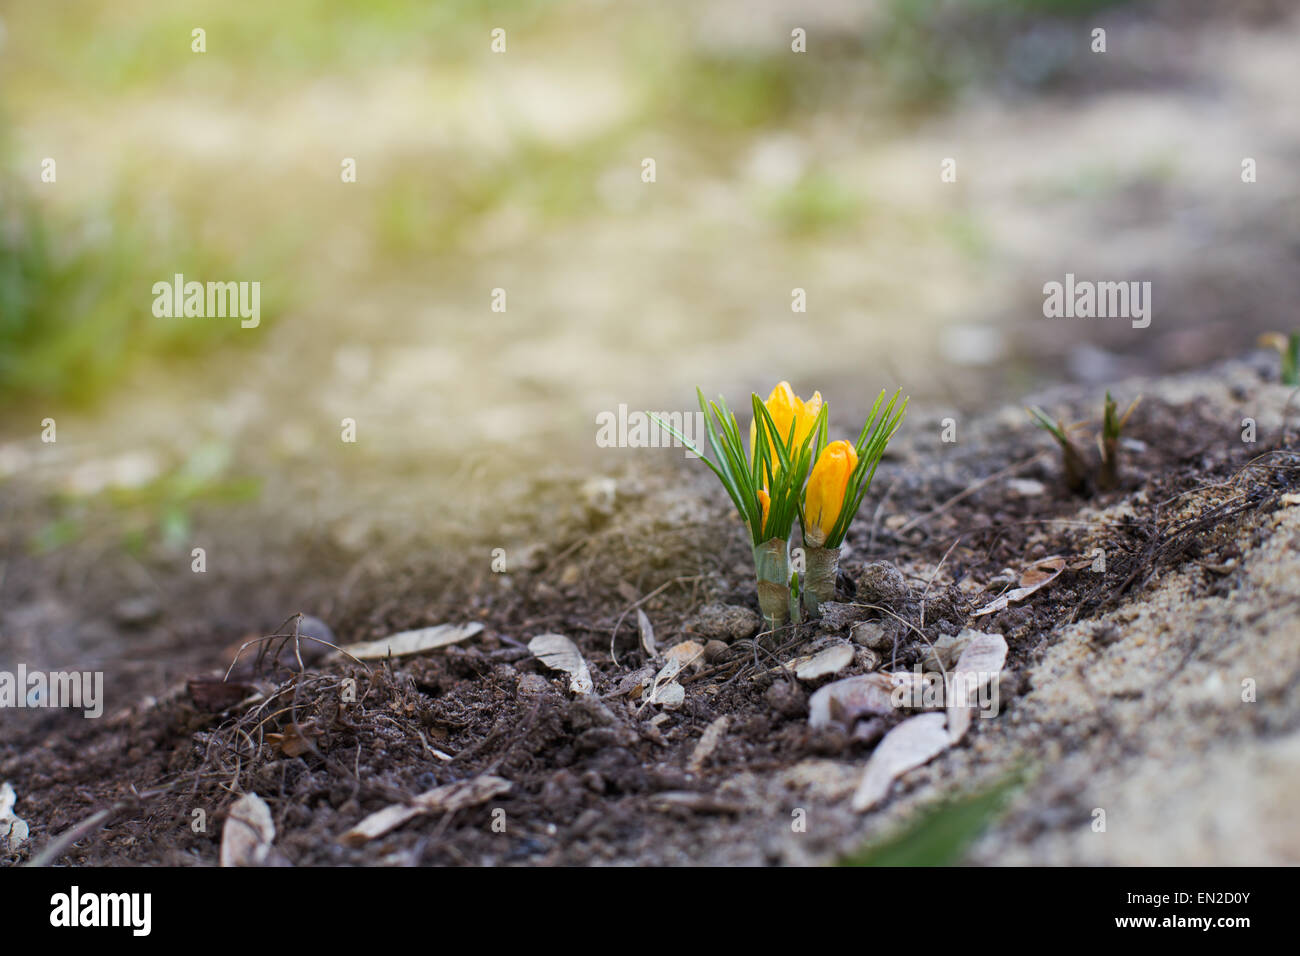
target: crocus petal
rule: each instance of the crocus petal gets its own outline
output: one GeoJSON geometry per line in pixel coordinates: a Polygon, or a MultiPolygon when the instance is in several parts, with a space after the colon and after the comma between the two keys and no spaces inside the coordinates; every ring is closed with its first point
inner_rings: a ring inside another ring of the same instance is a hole
{"type": "Polygon", "coordinates": [[[850,477],[857,464],[857,456],[853,445],[844,439],[826,445],[812,470],[808,482],[805,499],[805,519],[814,544],[818,546],[826,540],[840,515],[850,477]]]}
{"type": "MultiPolygon", "coordinates": [[[[790,433],[792,422],[795,427],[794,440],[796,449],[800,448],[810,435],[823,403],[820,392],[816,392],[806,403],[797,396],[788,382],[782,381],[776,385],[764,403],[775,425],[778,439],[783,447],[790,433]]],[[[774,474],[779,470],[779,456],[774,449],[771,437],[765,428],[765,436],[774,474]]],[[[750,430],[750,456],[754,456],[757,437],[757,423],[752,420],[750,430]]]]}
{"type": "Polygon", "coordinates": [[[796,447],[800,447],[811,433],[824,402],[818,390],[805,402],[800,402],[801,409],[797,417],[798,424],[796,429],[795,440],[796,447]]]}
{"type": "Polygon", "coordinates": [[[783,444],[797,415],[803,404],[794,393],[788,382],[781,381],[773,390],[765,404],[776,426],[778,438],[783,444]]]}

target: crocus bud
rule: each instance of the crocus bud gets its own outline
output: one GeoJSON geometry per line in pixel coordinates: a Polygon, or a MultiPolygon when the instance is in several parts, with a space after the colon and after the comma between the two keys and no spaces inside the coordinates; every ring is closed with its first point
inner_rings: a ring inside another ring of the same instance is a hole
{"type": "Polygon", "coordinates": [[[849,480],[857,464],[858,459],[854,446],[848,441],[841,440],[830,443],[825,447],[811,471],[806,490],[805,505],[805,527],[809,544],[814,547],[821,547],[829,535],[841,513],[849,480]]]}
{"type": "Polygon", "coordinates": [[[767,520],[770,508],[770,495],[766,490],[760,489],[756,493],[761,506],[762,519],[761,520],[760,531],[766,527],[767,520]]]}
{"type": "MultiPolygon", "coordinates": [[[[773,390],[764,404],[771,416],[780,440],[784,444],[793,422],[795,426],[794,449],[800,448],[810,435],[824,402],[818,391],[806,402],[797,397],[788,382],[781,381],[773,390]]],[[[757,438],[757,422],[751,422],[749,451],[753,457],[757,438]]],[[[779,470],[779,457],[772,448],[770,437],[766,435],[774,474],[779,470]]]]}

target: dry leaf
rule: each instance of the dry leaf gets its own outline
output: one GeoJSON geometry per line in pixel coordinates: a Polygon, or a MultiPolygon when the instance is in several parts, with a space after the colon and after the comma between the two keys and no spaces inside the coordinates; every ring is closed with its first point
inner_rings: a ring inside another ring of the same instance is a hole
{"type": "Polygon", "coordinates": [[[941,672],[950,672],[956,668],[962,655],[973,640],[985,633],[969,628],[963,628],[956,635],[942,634],[931,643],[923,660],[923,665],[926,671],[934,673],[941,672]]]}
{"type": "Polygon", "coordinates": [[[615,688],[608,696],[610,697],[627,696],[632,699],[640,697],[646,687],[651,684],[658,669],[654,665],[648,664],[623,677],[615,688]]]}
{"type": "Polygon", "coordinates": [[[796,678],[803,681],[811,681],[838,672],[850,664],[854,658],[854,650],[849,644],[838,644],[826,648],[798,664],[795,669],[796,678]]]}
{"type": "Polygon", "coordinates": [[[820,728],[835,723],[850,725],[859,717],[867,714],[886,715],[896,710],[891,699],[895,688],[900,686],[911,687],[920,679],[912,672],[885,673],[874,672],[868,674],[845,678],[823,686],[813,693],[809,699],[809,727],[820,728]]]}
{"type": "Polygon", "coordinates": [[[745,812],[746,808],[743,804],[709,793],[703,793],[692,791],[663,791],[653,795],[650,799],[651,805],[657,810],[669,810],[678,809],[701,813],[737,814],[745,812]]]}
{"type": "Polygon", "coordinates": [[[481,804],[510,789],[512,784],[503,778],[484,774],[473,778],[440,786],[413,798],[409,804],[395,804],[369,815],[339,838],[339,842],[349,846],[359,846],[391,831],[418,816],[431,813],[452,812],[481,804]]]}
{"type": "Polygon", "coordinates": [[[17,849],[28,841],[29,828],[27,823],[13,812],[17,799],[16,791],[8,781],[0,786],[0,845],[6,844],[12,849],[17,849]]]}
{"type": "Polygon", "coordinates": [[[1019,581],[1020,586],[1004,594],[984,607],[974,612],[972,616],[981,616],[991,614],[1005,609],[1010,603],[1019,601],[1031,595],[1059,576],[1066,567],[1065,559],[1059,556],[1052,556],[1033,563],[1022,574],[1019,581]]]}
{"type": "Polygon", "coordinates": [[[315,750],[315,741],[323,732],[314,718],[300,723],[291,723],[283,733],[266,733],[266,740],[287,757],[296,757],[315,750]]]}
{"type": "Polygon", "coordinates": [[[924,713],[910,718],[893,728],[881,741],[873,752],[852,802],[853,811],[861,812],[870,809],[886,796],[893,781],[906,772],[927,762],[949,746],[945,715],[938,713],[924,713]]]}
{"type": "Polygon", "coordinates": [[[665,663],[656,675],[655,684],[662,684],[673,680],[687,667],[702,661],[705,648],[697,642],[689,640],[680,643],[667,650],[664,655],[665,663]]]}
{"type": "Polygon", "coordinates": [[[1060,574],[1064,567],[1064,561],[1060,557],[1051,559],[1051,563],[1049,567],[1033,566],[1025,571],[1020,578],[1019,585],[1019,590],[1036,590],[1060,574]]]}
{"type": "Polygon", "coordinates": [[[342,648],[344,652],[360,660],[382,659],[390,656],[399,657],[420,653],[457,643],[475,635],[483,630],[483,624],[477,622],[464,625],[446,624],[398,633],[381,639],[349,645],[342,648]]]}
{"type": "Polygon", "coordinates": [[[246,793],[231,806],[223,828],[219,857],[220,867],[265,866],[269,860],[275,835],[275,828],[270,809],[256,793],[246,793]]]}
{"type": "Polygon", "coordinates": [[[971,711],[978,701],[978,694],[985,685],[997,679],[1005,663],[1008,649],[1005,639],[1001,634],[973,632],[971,639],[963,651],[949,680],[947,715],[950,741],[955,744],[964,736],[971,720],[971,711]],[[965,706],[954,702],[954,696],[965,698],[965,706]]]}
{"type": "Polygon", "coordinates": [[[529,643],[528,648],[546,667],[566,673],[570,675],[570,691],[576,694],[586,694],[592,691],[593,685],[588,666],[576,644],[564,635],[549,633],[534,637],[529,643]]]}
{"type": "Polygon", "coordinates": [[[692,773],[699,772],[718,745],[727,730],[729,723],[729,717],[725,715],[716,719],[707,727],[693,751],[686,768],[692,773]]]}
{"type": "Polygon", "coordinates": [[[1043,495],[1047,488],[1042,482],[1032,479],[1011,478],[1006,481],[1008,490],[1021,497],[1031,497],[1043,495]]]}
{"type": "Polygon", "coordinates": [[[675,709],[684,703],[685,693],[684,688],[676,679],[682,671],[691,666],[698,666],[703,657],[704,647],[697,642],[688,640],[680,643],[667,650],[664,655],[665,662],[654,678],[650,692],[646,698],[645,704],[653,703],[669,709],[675,709]]]}
{"type": "Polygon", "coordinates": [[[964,629],[958,634],[940,634],[928,647],[922,662],[924,670],[931,673],[944,672],[952,669],[966,645],[976,632],[969,629],[964,629]]]}
{"type": "Polygon", "coordinates": [[[614,697],[628,696],[634,700],[653,682],[655,673],[658,669],[650,662],[646,666],[640,667],[624,677],[607,696],[614,697]]]}
{"type": "Polygon", "coordinates": [[[644,653],[650,658],[656,658],[658,654],[653,627],[647,615],[638,607],[637,613],[641,647],[644,653]]]}
{"type": "Polygon", "coordinates": [[[655,703],[667,709],[676,709],[684,703],[685,691],[683,686],[675,681],[670,683],[656,685],[647,698],[647,703],[655,703]]]}

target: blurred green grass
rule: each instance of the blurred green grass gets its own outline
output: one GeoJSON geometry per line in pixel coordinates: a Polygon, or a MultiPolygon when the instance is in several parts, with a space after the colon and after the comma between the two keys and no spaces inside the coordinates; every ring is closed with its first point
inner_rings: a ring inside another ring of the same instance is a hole
{"type": "Polygon", "coordinates": [[[182,0],[164,5],[144,0],[118,0],[110,5],[51,0],[12,11],[13,30],[43,38],[41,44],[12,50],[15,66],[27,75],[33,89],[79,85],[100,95],[117,95],[183,77],[201,86],[217,79],[233,79],[256,85],[297,81],[323,71],[342,72],[412,58],[443,62],[450,56],[469,57],[487,49],[488,31],[506,17],[512,30],[526,32],[561,6],[541,0],[368,0],[364,5],[344,0],[277,0],[273,3],[232,4],[218,0],[182,0]],[[206,30],[206,55],[197,57],[191,50],[191,33],[196,27],[206,30]],[[79,28],[67,29],[68,19],[75,15],[79,28]],[[476,34],[483,38],[481,48],[470,42],[476,34]]]}
{"type": "MultiPolygon", "coordinates": [[[[153,315],[152,283],[169,279],[178,271],[198,280],[234,278],[265,271],[270,257],[262,253],[236,255],[203,242],[183,226],[153,232],[141,223],[130,201],[121,195],[76,218],[44,210],[38,200],[0,182],[0,361],[0,400],[58,399],[81,405],[92,400],[127,373],[134,361],[146,355],[164,359],[189,359],[228,344],[252,344],[253,335],[231,319],[160,318],[153,315]]],[[[261,310],[264,327],[271,322],[289,293],[280,283],[264,288],[261,310]]]]}
{"type": "MultiPolygon", "coordinates": [[[[524,211],[536,227],[564,218],[612,215],[601,203],[597,183],[648,132],[692,143],[697,159],[727,176],[753,136],[785,127],[830,103],[858,102],[908,112],[941,108],[964,83],[997,73],[1009,26],[1085,15],[1124,0],[890,0],[871,32],[827,37],[817,57],[790,56],[787,43],[722,45],[698,37],[672,9],[534,0],[376,0],[361,7],[341,0],[281,0],[274,4],[232,6],[215,0],[190,0],[163,6],[135,0],[93,6],[55,0],[7,9],[5,58],[0,59],[0,113],[14,125],[77,101],[110,111],[169,92],[200,92],[235,116],[249,97],[262,102],[319,80],[342,82],[393,66],[469,77],[496,68],[488,53],[489,30],[506,25],[511,49],[545,70],[545,54],[582,56],[628,90],[628,107],[601,128],[559,145],[515,129],[505,151],[485,158],[453,145],[431,173],[428,155],[385,156],[359,216],[369,270],[458,254],[482,222],[506,206],[524,211]],[[190,30],[206,29],[208,54],[191,53],[190,30]]],[[[233,213],[199,199],[213,187],[180,167],[169,197],[176,213],[164,227],[149,212],[157,190],[147,182],[112,181],[88,210],[55,206],[10,173],[0,176],[0,397],[90,402],[121,380],[139,358],[181,359],[264,338],[224,321],[157,319],[151,315],[151,284],[179,271],[196,280],[262,278],[264,324],[294,300],[294,288],[312,283],[320,257],[309,245],[341,218],[338,210],[291,192],[229,200],[233,213]],[[256,223],[235,243],[207,226],[224,215],[256,223]]],[[[870,201],[827,170],[812,168],[791,185],[756,196],[760,214],[785,238],[811,240],[870,216],[870,201]]],[[[955,219],[946,225],[952,242],[977,257],[985,243],[978,223],[955,219]]],[[[13,151],[0,141],[0,167],[13,151]]]]}
{"type": "Polygon", "coordinates": [[[196,511],[204,505],[222,505],[256,500],[263,490],[260,479],[232,475],[233,449],[218,440],[203,441],[182,461],[141,485],[129,487],[112,486],[89,495],[61,493],[52,497],[55,515],[33,532],[27,544],[32,553],[45,554],[82,540],[95,520],[103,523],[104,509],[95,507],[96,503],[107,504],[113,532],[126,552],[142,556],[157,548],[175,554],[188,550],[196,511]]]}
{"type": "Polygon", "coordinates": [[[1013,772],[989,787],[944,801],[924,811],[908,824],[844,857],[837,865],[855,867],[930,866],[951,866],[960,863],[975,840],[1001,817],[1011,796],[1024,783],[1024,774],[1013,772]]]}

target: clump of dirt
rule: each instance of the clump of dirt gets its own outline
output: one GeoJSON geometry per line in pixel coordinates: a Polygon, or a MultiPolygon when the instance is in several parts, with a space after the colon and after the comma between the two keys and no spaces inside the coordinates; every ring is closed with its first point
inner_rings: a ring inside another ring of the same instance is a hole
{"type": "MultiPolygon", "coordinates": [[[[960,443],[906,430],[879,470],[873,492],[846,541],[836,597],[819,620],[760,634],[749,553],[730,504],[698,463],[645,459],[592,485],[572,476],[551,476],[524,489],[529,508],[501,512],[493,541],[505,541],[504,566],[488,570],[454,557],[482,543],[469,532],[428,549],[382,540],[361,557],[301,564],[312,606],[344,644],[443,621],[481,621],[477,636],[427,655],[364,663],[338,655],[272,653],[262,667],[220,680],[244,634],[232,627],[193,648],[193,625],[141,647],[110,678],[130,702],[96,721],[48,711],[16,712],[0,744],[0,779],[14,782],[33,840],[2,859],[17,863],[102,810],[110,811],[56,855],[62,863],[207,865],[216,862],[224,814],[240,793],[257,792],[274,811],[279,855],[295,864],[813,863],[834,860],[891,832],[937,801],[1025,773],[1026,782],[965,857],[976,862],[1296,862],[1300,833],[1270,809],[1299,775],[1300,706],[1286,690],[1300,674],[1300,651],[1284,635],[1296,632],[1300,464],[1290,393],[1244,362],[1199,375],[1124,385],[1146,397],[1127,430],[1121,488],[1084,499],[1065,489],[1051,441],[1014,408],[966,424],[960,443]],[[927,665],[967,627],[1004,634],[1009,647],[998,716],[975,722],[963,742],[903,777],[880,809],[858,815],[848,800],[875,745],[903,713],[811,729],[807,698],[830,679],[927,665]],[[421,817],[357,847],[338,838],[366,815],[434,788],[486,773],[508,779],[511,789],[475,807],[421,817]],[[646,691],[660,663],[644,646],[638,611],[650,622],[658,649],[696,640],[704,651],[681,673],[681,706],[654,703],[646,691]],[[526,649],[541,632],[564,633],[580,646],[595,687],[579,696],[526,649]],[[993,614],[974,614],[1013,586],[1025,566],[1055,555],[1069,560],[1051,584],[993,614]],[[845,641],[854,653],[839,672],[801,681],[788,663],[845,641]],[[1237,766],[1282,768],[1275,781],[1261,770],[1247,802],[1223,788],[1237,766]],[[1189,838],[1222,822],[1233,840],[1189,838]],[[1242,417],[1255,420],[1259,441],[1242,442],[1242,417]],[[1097,808],[1109,810],[1110,831],[1095,830],[1097,808]],[[1263,839],[1265,824],[1286,829],[1282,839],[1263,839]]],[[[1098,412],[1098,395],[1064,389],[1037,402],[1078,419],[1098,412]]],[[[56,614],[24,589],[28,628],[46,626],[56,614]]],[[[254,583],[233,577],[225,593],[234,601],[254,583]]],[[[25,587],[36,572],[10,555],[25,587]]]]}

